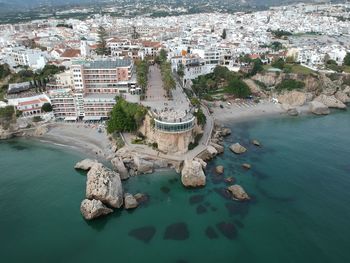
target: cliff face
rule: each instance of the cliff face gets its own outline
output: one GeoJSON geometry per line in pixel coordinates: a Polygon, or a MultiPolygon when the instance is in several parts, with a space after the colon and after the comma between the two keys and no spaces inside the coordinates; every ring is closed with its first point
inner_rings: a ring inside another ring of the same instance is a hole
{"type": "Polygon", "coordinates": [[[180,155],[187,152],[189,143],[194,141],[194,134],[195,134],[194,130],[182,133],[174,134],[168,133],[164,133],[156,130],[152,127],[150,115],[149,117],[147,114],[143,124],[139,130],[143,135],[147,137],[147,141],[151,143],[157,142],[158,146],[158,149],[163,152],[167,153],[176,154],[180,155]]]}
{"type": "Polygon", "coordinates": [[[315,96],[322,94],[330,95],[334,94],[337,90],[342,89],[346,86],[350,84],[350,76],[343,74],[332,74],[316,73],[304,75],[304,74],[283,73],[267,72],[258,74],[252,77],[253,80],[259,81],[263,83],[268,87],[276,86],[284,80],[287,79],[292,79],[302,81],[305,85],[303,92],[311,93],[315,96]]]}

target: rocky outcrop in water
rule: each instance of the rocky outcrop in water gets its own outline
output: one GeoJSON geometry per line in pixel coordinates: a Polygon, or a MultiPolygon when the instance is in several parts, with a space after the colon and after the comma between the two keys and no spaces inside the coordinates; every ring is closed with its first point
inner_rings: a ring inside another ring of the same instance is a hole
{"type": "Polygon", "coordinates": [[[116,157],[111,160],[111,164],[112,163],[114,170],[116,170],[118,172],[121,179],[121,180],[125,180],[129,178],[129,174],[127,168],[126,168],[122,159],[123,158],[117,157],[116,157]]]}
{"type": "Polygon", "coordinates": [[[244,168],[248,170],[249,169],[251,169],[251,165],[247,163],[243,163],[242,166],[244,168]]]}
{"type": "Polygon", "coordinates": [[[350,98],[347,93],[346,93],[343,91],[337,91],[335,94],[335,98],[339,100],[340,101],[345,104],[345,103],[349,103],[350,102],[350,98]]]}
{"type": "Polygon", "coordinates": [[[11,131],[7,129],[4,129],[0,124],[0,140],[10,139],[13,136],[11,131]]]}
{"type": "Polygon", "coordinates": [[[230,147],[230,150],[236,154],[241,154],[247,151],[247,149],[238,143],[234,143],[236,144],[232,144],[230,147]]]}
{"type": "Polygon", "coordinates": [[[231,194],[234,199],[242,201],[246,200],[250,200],[250,198],[243,188],[242,187],[242,186],[235,184],[236,185],[229,186],[227,189],[231,194]]]}
{"type": "Polygon", "coordinates": [[[346,105],[335,97],[334,95],[330,96],[329,96],[322,94],[321,95],[315,98],[314,101],[316,101],[320,102],[330,108],[346,109],[346,105]]]}
{"type": "Polygon", "coordinates": [[[206,149],[198,155],[198,158],[204,160],[204,161],[208,161],[214,158],[218,153],[216,149],[212,145],[208,145],[206,149]]]}
{"type": "Polygon", "coordinates": [[[96,199],[91,200],[87,199],[84,199],[81,204],[80,209],[81,212],[83,216],[86,220],[91,220],[108,214],[113,212],[113,210],[107,207],[99,200],[94,200],[96,199]]]}
{"type": "Polygon", "coordinates": [[[90,170],[92,166],[98,163],[97,160],[87,159],[85,159],[77,163],[76,164],[74,167],[76,169],[84,170],[86,171],[90,170]]]}
{"type": "Polygon", "coordinates": [[[142,158],[138,156],[134,156],[134,158],[133,158],[136,171],[137,174],[147,174],[152,173],[154,168],[153,163],[142,158]]]}
{"type": "Polygon", "coordinates": [[[86,194],[86,199],[95,199],[99,200],[110,207],[115,208],[120,208],[123,204],[123,191],[121,181],[119,174],[105,167],[101,163],[97,163],[92,166],[87,175],[86,194]]]}
{"type": "Polygon", "coordinates": [[[223,174],[224,172],[224,167],[221,165],[217,166],[216,165],[215,172],[218,174],[223,174]]]}
{"type": "Polygon", "coordinates": [[[211,146],[215,148],[218,154],[224,153],[224,146],[214,143],[211,143],[211,146]]]}
{"type": "Polygon", "coordinates": [[[309,105],[310,112],[311,112],[317,115],[326,115],[330,113],[330,111],[328,107],[322,103],[317,101],[311,101],[309,105]]]}
{"type": "Polygon", "coordinates": [[[253,141],[252,139],[252,144],[259,147],[261,146],[261,144],[258,140],[254,139],[253,141]]]}
{"type": "Polygon", "coordinates": [[[202,160],[196,158],[193,160],[186,160],[184,161],[184,165],[181,174],[181,180],[184,186],[189,187],[195,187],[204,186],[206,183],[206,177],[203,170],[205,167],[202,160]]]}
{"type": "Polygon", "coordinates": [[[138,207],[138,203],[136,199],[132,194],[128,193],[127,192],[124,196],[124,205],[125,209],[133,209],[137,207],[138,207]]]}

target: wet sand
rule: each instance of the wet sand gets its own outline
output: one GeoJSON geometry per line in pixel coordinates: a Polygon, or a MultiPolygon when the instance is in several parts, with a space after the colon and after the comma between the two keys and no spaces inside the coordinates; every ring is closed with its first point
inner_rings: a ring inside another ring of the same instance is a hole
{"type": "Polygon", "coordinates": [[[37,139],[41,140],[39,141],[47,142],[67,147],[70,147],[75,150],[83,152],[83,153],[95,158],[104,160],[109,159],[110,155],[113,153],[111,149],[112,147],[111,141],[108,138],[106,131],[98,132],[98,125],[79,124],[61,123],[56,123],[49,126],[49,131],[45,134],[37,139]]]}

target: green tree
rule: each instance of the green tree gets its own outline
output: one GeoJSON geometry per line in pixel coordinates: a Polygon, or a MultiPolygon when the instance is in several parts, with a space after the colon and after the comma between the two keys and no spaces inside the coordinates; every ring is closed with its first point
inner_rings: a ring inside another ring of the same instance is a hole
{"type": "Polygon", "coordinates": [[[222,36],[221,34],[222,39],[226,39],[227,36],[226,29],[223,29],[222,36]]]}
{"type": "Polygon", "coordinates": [[[41,108],[42,111],[45,112],[50,112],[54,109],[52,109],[52,105],[49,103],[44,103],[41,108]]]}
{"type": "Polygon", "coordinates": [[[144,107],[135,103],[130,103],[121,98],[116,98],[117,102],[113,108],[110,114],[110,118],[107,124],[107,131],[110,133],[116,132],[131,131],[135,131],[142,123],[145,116],[148,110],[144,107]]]}
{"type": "Polygon", "coordinates": [[[281,58],[280,58],[276,60],[271,63],[271,66],[275,68],[283,69],[285,65],[285,63],[283,59],[281,58]]]}
{"type": "Polygon", "coordinates": [[[250,74],[252,76],[256,75],[258,72],[262,72],[264,70],[263,65],[263,64],[260,59],[256,59],[254,60],[253,61],[253,66],[252,70],[250,74]]]}
{"type": "Polygon", "coordinates": [[[206,121],[206,117],[202,110],[199,107],[196,112],[195,111],[194,115],[197,119],[197,122],[198,124],[203,126],[204,124],[205,126],[206,121]]]}
{"type": "Polygon", "coordinates": [[[136,63],[137,81],[138,85],[143,89],[143,92],[147,86],[148,80],[148,76],[149,66],[147,61],[143,60],[144,61],[136,61],[136,63]]]}
{"type": "Polygon", "coordinates": [[[167,58],[167,53],[165,49],[161,49],[159,55],[160,64],[161,63],[166,62],[167,58]]]}
{"type": "Polygon", "coordinates": [[[182,63],[180,64],[179,64],[177,72],[178,76],[182,78],[183,77],[185,73],[184,72],[184,67],[182,63]]]}
{"type": "Polygon", "coordinates": [[[350,52],[348,52],[344,58],[343,64],[346,66],[350,66],[350,52]]]}
{"type": "Polygon", "coordinates": [[[96,53],[99,55],[109,55],[109,48],[108,50],[106,39],[108,35],[104,27],[100,26],[99,25],[98,34],[98,38],[99,38],[97,43],[98,47],[97,46],[96,53]]]}
{"type": "Polygon", "coordinates": [[[292,79],[286,79],[281,82],[281,83],[276,86],[276,90],[278,91],[287,90],[289,91],[297,89],[301,89],[306,85],[303,82],[292,79]]]}
{"type": "Polygon", "coordinates": [[[9,64],[1,64],[0,67],[0,80],[10,75],[11,73],[10,69],[8,65],[9,64]]]}
{"type": "Polygon", "coordinates": [[[234,78],[229,81],[229,83],[228,87],[224,90],[228,93],[235,95],[235,96],[240,98],[244,98],[250,95],[251,93],[251,92],[247,84],[240,79],[236,78],[234,78]]]}
{"type": "Polygon", "coordinates": [[[282,43],[277,41],[275,41],[271,43],[271,48],[275,51],[281,50],[283,47],[282,43]]]}

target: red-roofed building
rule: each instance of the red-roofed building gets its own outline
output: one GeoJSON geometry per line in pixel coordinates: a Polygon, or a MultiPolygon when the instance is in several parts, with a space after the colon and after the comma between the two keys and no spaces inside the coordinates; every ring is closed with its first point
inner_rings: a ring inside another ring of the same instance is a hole
{"type": "Polygon", "coordinates": [[[37,116],[42,114],[41,107],[46,103],[50,103],[48,102],[50,101],[45,98],[41,97],[33,99],[19,102],[18,101],[17,110],[21,111],[23,116],[37,116]]]}

